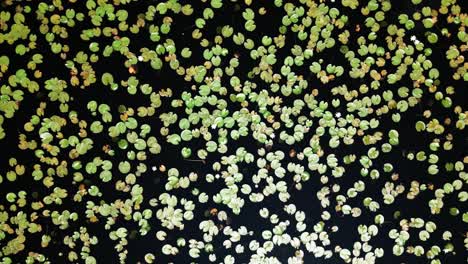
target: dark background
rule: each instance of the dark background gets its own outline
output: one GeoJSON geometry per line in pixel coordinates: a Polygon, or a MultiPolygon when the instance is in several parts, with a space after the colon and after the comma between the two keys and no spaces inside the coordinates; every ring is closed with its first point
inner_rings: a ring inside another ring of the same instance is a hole
{"type": "MultiPolygon", "coordinates": [[[[352,178],[359,175],[359,165],[348,166],[344,176],[338,182],[345,191],[357,180],[361,179],[366,182],[366,192],[351,200],[350,205],[360,206],[364,197],[372,197],[380,203],[382,208],[378,212],[386,216],[386,223],[379,227],[379,234],[369,242],[375,247],[383,247],[386,255],[376,263],[430,263],[422,257],[415,258],[408,254],[398,257],[392,255],[393,242],[388,236],[388,230],[395,228],[400,229],[398,220],[392,218],[393,213],[398,210],[403,218],[419,217],[437,223],[437,230],[428,241],[418,243],[417,234],[412,228],[409,244],[421,244],[427,249],[432,245],[446,245],[440,238],[444,230],[452,230],[456,255],[449,254],[441,257],[442,263],[465,263],[466,253],[463,242],[466,225],[461,220],[461,216],[453,217],[448,214],[449,207],[456,206],[464,213],[467,209],[466,204],[457,203],[455,194],[444,198],[445,205],[440,215],[431,215],[427,204],[434,192],[424,191],[413,201],[404,198],[405,193],[399,196],[392,205],[384,205],[381,201],[381,190],[390,175],[382,172],[380,179],[373,181],[363,178],[352,178]]],[[[400,176],[399,180],[408,190],[412,179],[424,183],[433,183],[436,188],[457,178],[454,172],[446,172],[441,168],[440,175],[431,176],[426,173],[426,164],[405,159],[404,153],[428,149],[428,143],[432,141],[432,136],[415,132],[414,123],[422,118],[422,111],[431,109],[433,116],[456,118],[453,113],[434,100],[433,94],[425,93],[420,104],[402,114],[402,120],[397,124],[393,123],[389,114],[380,119],[379,131],[398,129],[400,136],[400,145],[387,154],[381,155],[374,163],[376,168],[387,162],[392,163],[400,176]]],[[[83,213],[77,223],[70,222],[68,230],[62,231],[44,219],[45,229],[54,239],[47,249],[40,248],[40,235],[27,235],[26,249],[12,259],[22,260],[28,251],[40,252],[49,257],[52,263],[66,263],[67,259],[56,255],[62,250],[62,237],[84,224],[90,233],[99,237],[99,243],[91,248],[91,255],[95,256],[99,263],[119,263],[114,248],[115,242],[108,239],[108,231],[104,230],[105,219],[95,224],[84,223],[85,202],[78,204],[72,201],[73,191],[59,209],[74,208],[74,211],[83,213]]],[[[105,58],[101,56],[99,62],[93,65],[98,82],[84,90],[69,86],[67,90],[73,98],[69,108],[77,111],[81,119],[94,120],[85,107],[90,100],[109,104],[114,112],[120,104],[133,108],[150,103],[148,99],[140,95],[130,96],[123,89],[112,91],[100,84],[100,75],[111,70],[117,83],[129,77],[122,55],[105,58]]],[[[42,88],[37,94],[25,93],[25,98],[14,118],[4,121],[7,137],[0,142],[1,168],[8,167],[8,157],[15,157],[31,171],[33,164],[38,162],[31,151],[17,150],[18,134],[24,132],[22,127],[42,101],[48,101],[47,94],[42,88]]],[[[154,216],[151,221],[152,229],[145,237],[138,236],[129,239],[127,264],[142,261],[145,254],[152,251],[156,256],[156,263],[190,263],[185,247],[177,257],[165,259],[160,250],[163,244],[154,237],[160,225],[154,216]]],[[[211,172],[211,162],[220,159],[216,154],[210,154],[206,164],[185,160],[180,155],[180,147],[167,144],[158,136],[159,141],[162,146],[162,155],[148,155],[147,164],[149,168],[154,165],[165,164],[167,168],[177,167],[184,176],[193,170],[202,175],[211,172]]],[[[180,59],[182,65],[198,65],[204,62],[201,52],[196,52],[199,42],[191,39],[195,19],[201,15],[203,9],[194,1],[192,5],[195,11],[191,17],[171,15],[174,19],[169,36],[177,43],[192,47],[193,55],[189,60],[180,59]]],[[[467,95],[464,82],[451,79],[452,72],[444,56],[452,40],[439,36],[439,43],[430,47],[434,50],[431,59],[440,72],[440,87],[455,86],[456,95],[452,97],[453,105],[466,106],[467,95]]],[[[139,63],[137,77],[141,83],[150,83],[155,90],[171,87],[176,98],[191,86],[166,65],[159,71],[153,70],[149,64],[139,63]]],[[[341,231],[329,234],[332,245],[336,243],[350,249],[355,241],[359,241],[357,230],[359,224],[372,224],[374,215],[363,209],[363,215],[358,218],[333,216],[327,226],[338,225],[341,231]]],[[[306,212],[309,230],[319,220],[322,210],[315,195],[322,186],[318,175],[313,174],[301,191],[295,191],[290,201],[306,212]]],[[[282,203],[273,195],[260,204],[250,204],[247,200],[241,214],[231,219],[233,229],[245,224],[249,230],[262,230],[268,228],[268,221],[259,221],[258,208],[266,207],[282,216],[282,203]]],[[[260,40],[262,34],[276,36],[284,12],[266,1],[253,1],[253,11],[264,5],[268,15],[255,17],[257,29],[246,36],[260,40]]],[[[225,1],[222,11],[218,10],[203,31],[206,38],[213,40],[217,26],[229,23],[235,29],[243,29],[242,6],[225,1]]],[[[69,72],[58,55],[52,54],[43,36],[38,33],[37,52],[43,53],[46,66],[43,70],[43,80],[54,77],[69,80],[69,72]]],[[[175,244],[177,237],[203,239],[197,224],[206,218],[204,214],[213,204],[197,204],[195,219],[186,223],[183,231],[169,231],[167,243],[175,244]]],[[[330,88],[344,82],[350,87],[357,87],[362,81],[344,77],[338,78],[329,84],[323,84],[308,72],[308,65],[302,69],[297,68],[292,70],[305,75],[311,87],[319,88],[319,100],[332,100],[330,88]]],[[[460,160],[466,155],[467,137],[463,131],[448,130],[453,134],[453,149],[445,155],[439,155],[439,165],[460,160]]],[[[95,143],[94,152],[87,155],[82,162],[102,154],[101,145],[110,144],[116,151],[113,173],[116,179],[118,161],[125,160],[126,153],[117,148],[117,139],[110,139],[105,132],[93,137],[95,143]]],[[[145,207],[148,200],[164,192],[163,176],[149,172],[138,179],[138,183],[144,187],[145,207]]],[[[26,174],[13,183],[3,181],[0,191],[2,199],[8,191],[25,189],[30,196],[33,192],[46,193],[42,184],[32,181],[26,174]]],[[[242,81],[247,79],[247,73],[253,66],[248,53],[233,43],[231,39],[225,39],[222,46],[228,47],[230,53],[240,53],[240,66],[235,73],[242,81]]],[[[92,27],[89,21],[69,29],[70,58],[80,50],[86,51],[89,44],[80,39],[81,30],[92,27]]],[[[392,1],[392,10],[386,14],[386,23],[396,23],[398,14],[404,12],[410,15],[417,10],[409,1],[392,1]]],[[[120,36],[127,36],[131,39],[130,50],[136,53],[143,47],[154,48],[155,44],[148,39],[146,30],[141,30],[137,36],[121,31],[120,36]]],[[[105,200],[109,202],[126,196],[114,191],[112,183],[106,189],[97,177],[86,178],[85,185],[99,185],[105,200]]],[[[128,25],[134,23],[137,15],[146,11],[148,4],[156,5],[159,1],[140,1],[124,7],[129,11],[128,25]]],[[[319,57],[345,68],[345,76],[350,66],[336,48],[320,53],[319,57]]],[[[25,67],[29,58],[14,56],[14,48],[1,44],[0,54],[8,54],[12,62],[10,70],[25,67]]],[[[252,138],[237,140],[228,144],[230,151],[242,145],[253,153],[260,147],[252,138]]],[[[368,151],[357,142],[351,146],[340,147],[337,159],[352,152],[358,156],[368,151]]],[[[302,43],[290,32],[286,36],[286,46],[277,54],[279,63],[294,44],[302,43]]],[[[272,254],[285,263],[294,253],[291,247],[275,247],[272,254]]],[[[362,23],[364,19],[356,10],[338,8],[349,16],[349,25],[362,23]]],[[[305,263],[341,263],[337,254],[331,260],[315,259],[305,251],[305,263]]],[[[156,136],[162,124],[156,115],[144,121],[152,126],[152,135],[156,136]]],[[[76,190],[69,177],[54,180],[57,186],[71,190],[76,190]]],[[[206,186],[199,181],[194,186],[210,194],[215,194],[221,186],[212,185],[206,186]]],[[[214,241],[219,262],[227,253],[222,245],[223,240],[214,241]]],[[[30,13],[26,22],[33,32],[38,31],[39,23],[30,13]]],[[[394,86],[380,88],[395,91],[402,85],[412,87],[408,77],[394,86]]],[[[250,256],[247,243],[244,255],[236,258],[236,263],[247,263],[250,256]]],[[[303,141],[293,147],[298,150],[308,144],[308,139],[315,132],[312,128],[303,141]]],[[[425,30],[419,24],[411,33],[424,40],[425,30]]],[[[135,223],[122,221],[115,226],[125,226],[130,231],[139,229],[135,223]]],[[[165,100],[158,113],[176,111],[170,107],[170,100],[165,100]]],[[[60,115],[57,104],[48,104],[46,115],[52,115],[54,110],[60,115]]],[[[272,148],[289,152],[290,147],[278,141],[272,148]]],[[[328,140],[325,135],[321,141],[326,154],[337,151],[326,147],[328,140]]],[[[193,198],[189,191],[174,190],[174,195],[193,198]]],[[[72,4],[75,10],[85,12],[84,1],[72,4]]],[[[196,150],[204,145],[203,140],[193,140],[190,144],[196,150]]],[[[100,43],[101,48],[111,43],[110,39],[101,38],[93,40],[100,43]]],[[[244,169],[244,176],[255,173],[253,165],[244,169]]],[[[299,96],[291,96],[283,99],[285,106],[299,96]]],[[[202,255],[196,263],[208,263],[207,255],[202,255]]],[[[239,109],[239,105],[232,104],[228,107],[231,113],[239,109]]],[[[457,29],[449,25],[444,25],[456,34],[457,29]]],[[[330,209],[334,208],[335,202],[332,195],[330,209]]],[[[2,6],[0,10],[6,9],[11,11],[15,8],[2,6]]],[[[355,43],[353,33],[349,43],[355,43]]],[[[262,238],[260,231],[254,237],[262,238]]],[[[64,134],[77,132],[64,130],[64,134]]],[[[216,205],[218,209],[227,209],[220,205],[216,205]]],[[[0,79],[0,85],[7,81],[0,79]]],[[[119,117],[115,111],[114,119],[119,117]]]]}

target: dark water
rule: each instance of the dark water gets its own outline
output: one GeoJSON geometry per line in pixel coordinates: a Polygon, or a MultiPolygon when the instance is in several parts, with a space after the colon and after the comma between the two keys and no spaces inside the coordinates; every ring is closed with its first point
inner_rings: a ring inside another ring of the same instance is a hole
{"type": "MultiPolygon", "coordinates": [[[[400,230],[399,221],[391,217],[396,210],[401,212],[401,218],[419,217],[437,223],[438,231],[422,246],[446,244],[441,240],[442,230],[458,230],[452,234],[456,255],[448,254],[441,258],[443,263],[465,263],[467,250],[463,248],[463,233],[467,229],[460,217],[453,217],[448,214],[449,207],[457,206],[461,212],[467,211],[468,206],[457,201],[454,195],[444,198],[445,205],[440,215],[431,215],[427,205],[434,193],[426,191],[420,194],[417,199],[410,201],[401,194],[391,206],[381,203],[382,209],[378,212],[386,216],[386,223],[379,227],[379,235],[371,240],[372,246],[385,248],[385,256],[376,263],[429,263],[429,261],[406,254],[398,258],[390,252],[394,242],[387,236],[390,229],[400,230]]],[[[442,168],[440,175],[427,176],[426,164],[407,160],[403,154],[426,149],[432,138],[425,137],[415,131],[414,123],[421,119],[422,113],[429,105],[434,116],[456,116],[425,94],[420,104],[404,113],[399,124],[393,123],[389,114],[380,118],[379,131],[399,130],[400,144],[389,153],[381,156],[373,163],[376,168],[387,162],[393,164],[400,181],[408,190],[411,181],[416,180],[422,183],[431,183],[438,187],[457,178],[455,172],[445,172],[442,168]]],[[[108,58],[101,58],[93,67],[96,72],[97,83],[85,89],[67,89],[73,99],[70,103],[70,108],[78,112],[81,119],[95,120],[84,106],[90,100],[111,105],[114,119],[118,118],[117,107],[121,105],[134,108],[149,104],[149,99],[138,95],[129,96],[124,89],[113,91],[100,84],[100,76],[105,72],[112,72],[116,82],[129,77],[122,57],[112,56],[108,58]]],[[[116,242],[109,240],[104,221],[94,224],[79,222],[70,224],[69,230],[63,231],[51,225],[44,228],[54,239],[47,249],[40,248],[40,235],[27,235],[26,248],[17,259],[22,259],[28,251],[37,251],[49,256],[51,263],[66,263],[67,259],[56,255],[61,251],[67,252],[61,244],[62,237],[80,226],[87,226],[89,233],[99,237],[99,244],[92,247],[91,251],[99,263],[119,263],[114,248],[116,242]]],[[[156,263],[190,263],[186,251],[174,258],[164,259],[159,250],[163,245],[183,236],[202,240],[202,234],[198,228],[198,223],[206,218],[203,213],[214,205],[209,204],[197,204],[194,220],[185,223],[185,230],[168,232],[168,241],[163,243],[155,239],[155,233],[160,227],[159,222],[154,216],[150,222],[152,229],[147,235],[129,239],[127,263],[136,263],[143,260],[144,253],[153,252],[157,256],[156,263]]],[[[35,111],[41,101],[48,101],[47,94],[43,91],[33,95],[27,93],[15,118],[5,121],[7,137],[0,142],[1,155],[0,166],[7,167],[9,157],[14,156],[30,170],[36,161],[33,153],[17,149],[18,133],[22,133],[22,126],[35,111]]],[[[178,147],[159,140],[162,147],[162,155],[148,155],[147,167],[165,164],[167,168],[177,167],[183,176],[196,171],[200,176],[211,172],[211,161],[219,160],[219,156],[210,154],[205,163],[182,159],[178,147]]],[[[161,71],[153,70],[149,64],[139,63],[136,75],[140,82],[151,84],[155,90],[171,87],[175,98],[180,98],[180,94],[191,87],[166,65],[161,71]]],[[[312,173],[311,178],[300,191],[295,190],[290,201],[306,212],[308,229],[320,220],[322,209],[315,195],[322,186],[318,173],[312,173]]],[[[366,191],[348,202],[352,206],[361,206],[363,197],[371,197],[380,202],[382,188],[391,175],[383,172],[378,180],[370,181],[359,176],[360,167],[356,164],[347,168],[345,175],[339,179],[332,179],[331,183],[338,183],[344,191],[358,180],[366,181],[366,191]]],[[[280,216],[285,214],[282,203],[272,195],[261,204],[246,203],[240,215],[232,218],[231,226],[235,229],[243,225],[254,231],[266,229],[266,221],[259,221],[258,208],[266,207],[280,216]]],[[[328,226],[337,225],[341,230],[337,233],[330,233],[330,240],[350,249],[354,241],[360,241],[356,229],[359,224],[373,224],[373,215],[363,208],[363,215],[358,218],[333,216],[328,226]]],[[[456,96],[452,97],[453,105],[466,105],[467,94],[464,82],[454,82],[444,70],[449,68],[443,53],[451,43],[441,39],[437,45],[432,47],[434,51],[431,59],[440,71],[441,88],[450,85],[456,87],[456,96]]],[[[243,27],[242,10],[234,3],[226,3],[225,11],[217,12],[204,31],[206,39],[213,39],[217,27],[228,23],[235,28],[243,27]]],[[[195,13],[191,17],[177,16],[172,25],[170,36],[175,42],[191,47],[191,33],[194,28],[193,18],[203,11],[193,2],[195,13]]],[[[43,70],[43,80],[53,77],[69,79],[68,71],[58,56],[51,54],[44,37],[38,37],[38,49],[45,57],[47,70],[43,70]]],[[[308,67],[295,69],[297,74],[303,74],[311,86],[319,89],[319,100],[332,100],[331,87],[344,83],[351,87],[359,87],[360,80],[342,77],[330,84],[323,84],[309,73],[308,67]]],[[[149,171],[137,179],[139,184],[144,187],[144,209],[150,197],[155,197],[164,192],[163,176],[149,171]]],[[[272,36],[278,35],[277,29],[281,22],[282,12],[265,4],[268,13],[264,16],[256,16],[257,31],[272,36]]],[[[449,131],[454,134],[453,148],[448,155],[440,155],[441,164],[462,159],[466,155],[467,139],[466,134],[459,131],[449,131]]],[[[25,175],[13,183],[5,181],[1,186],[0,194],[12,190],[27,189],[30,196],[32,192],[45,193],[41,183],[33,182],[25,175]]],[[[94,139],[96,152],[86,155],[83,162],[102,154],[100,145],[111,143],[111,147],[117,151],[113,159],[117,162],[126,159],[125,152],[119,152],[117,141],[102,133],[94,139]]],[[[254,65],[248,54],[228,39],[222,45],[227,46],[230,52],[239,54],[240,67],[236,71],[236,76],[247,78],[247,71],[254,65]]],[[[82,30],[93,27],[88,21],[70,29],[68,42],[72,55],[80,50],[88,50],[79,36],[82,30]]],[[[405,11],[409,14],[415,11],[408,1],[392,1],[392,11],[387,14],[387,23],[396,23],[398,14],[405,11]]],[[[139,36],[120,34],[131,38],[130,50],[136,53],[143,47],[154,48],[155,44],[143,35],[148,31],[142,30],[139,36]]],[[[145,12],[148,6],[159,1],[141,1],[128,5],[129,16],[128,25],[136,20],[137,15],[145,12]]],[[[243,146],[252,154],[261,146],[249,137],[228,143],[229,150],[243,146]]],[[[356,144],[347,147],[342,144],[336,154],[338,159],[352,152],[358,156],[367,153],[367,148],[356,144]]],[[[338,49],[330,49],[320,55],[336,65],[349,65],[338,49]]],[[[50,206],[50,210],[71,207],[78,212],[85,212],[85,203],[74,203],[70,194],[61,206],[50,206]]],[[[114,191],[113,184],[101,189],[104,200],[109,202],[126,196],[114,191]]],[[[274,255],[284,263],[295,253],[288,247],[275,247],[274,255]]],[[[200,180],[192,186],[214,196],[220,186],[202,184],[200,180]]],[[[342,263],[337,255],[330,260],[316,259],[306,253],[305,263],[342,263]]],[[[76,190],[69,176],[55,180],[55,186],[76,190]]],[[[152,134],[157,134],[162,124],[156,115],[144,121],[152,127],[152,134]]],[[[181,59],[181,64],[188,63],[198,65],[204,62],[203,56],[194,52],[190,59],[181,59]]],[[[219,262],[228,252],[215,237],[216,252],[219,262]]],[[[300,43],[293,34],[288,32],[285,51],[300,43]]],[[[290,147],[276,139],[272,150],[282,150],[288,154],[290,147]]],[[[170,100],[164,100],[157,113],[175,111],[170,105],[170,100]]],[[[13,68],[25,67],[27,59],[15,56],[13,68]]],[[[293,147],[303,149],[316,129],[311,129],[303,141],[293,147]]],[[[126,227],[130,231],[139,229],[136,223],[123,221],[117,225],[126,227]]],[[[97,177],[86,178],[86,185],[104,186],[97,177]]],[[[172,190],[176,196],[194,198],[188,190],[172,190]]],[[[321,140],[325,154],[337,152],[327,147],[328,139],[325,135],[321,140]]],[[[236,263],[247,263],[250,257],[248,253],[236,258],[236,263]]],[[[190,142],[193,150],[205,145],[201,139],[190,142]]],[[[361,16],[350,16],[350,24],[363,23],[361,16]]],[[[252,165],[242,168],[245,176],[255,173],[252,165]]],[[[40,22],[28,19],[31,30],[37,30],[40,22]]],[[[108,39],[98,38],[101,48],[112,42],[108,39]]],[[[237,104],[230,104],[228,108],[231,113],[242,108],[237,104]]],[[[254,1],[252,9],[256,10],[267,1],[254,1]]],[[[47,113],[58,112],[58,107],[48,104],[47,113]]],[[[301,97],[290,96],[284,99],[286,105],[301,97]]],[[[417,232],[411,231],[411,238],[408,243],[416,242],[417,232]]],[[[0,54],[15,52],[3,45],[0,54]]],[[[419,38],[423,38],[423,28],[414,30],[419,38]]],[[[83,8],[81,3],[70,4],[77,11],[83,8]]],[[[203,253],[198,263],[207,263],[207,257],[203,253]]],[[[279,52],[276,57],[280,63],[286,55],[279,52]]],[[[119,173],[114,162],[113,174],[115,179],[119,173]]],[[[336,201],[330,196],[330,208],[334,208],[336,201]]],[[[409,79],[400,81],[410,87],[411,83],[409,79]]],[[[397,87],[381,87],[395,92],[397,87]]],[[[245,34],[252,39],[259,33],[245,34]]],[[[218,210],[229,209],[221,205],[217,205],[218,210]]],[[[58,159],[65,158],[67,154],[61,153],[58,159]]],[[[261,238],[261,230],[253,237],[261,238]]],[[[99,203],[99,199],[93,197],[94,203],[99,203]]],[[[301,164],[307,168],[307,160],[301,164]]],[[[289,185],[293,180],[285,178],[289,185]]],[[[354,42],[352,33],[350,43],[354,42]]]]}

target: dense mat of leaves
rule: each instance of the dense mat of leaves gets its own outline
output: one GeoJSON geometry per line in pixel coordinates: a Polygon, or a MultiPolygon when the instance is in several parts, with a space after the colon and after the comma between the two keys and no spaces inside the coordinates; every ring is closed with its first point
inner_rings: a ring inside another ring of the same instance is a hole
{"type": "Polygon", "coordinates": [[[0,2],[0,250],[0,263],[398,263],[466,263],[468,246],[467,137],[465,129],[468,123],[466,84],[468,80],[466,56],[468,45],[466,2],[454,0],[202,0],[186,1],[82,0],[22,1],[4,0],[0,2]]]}

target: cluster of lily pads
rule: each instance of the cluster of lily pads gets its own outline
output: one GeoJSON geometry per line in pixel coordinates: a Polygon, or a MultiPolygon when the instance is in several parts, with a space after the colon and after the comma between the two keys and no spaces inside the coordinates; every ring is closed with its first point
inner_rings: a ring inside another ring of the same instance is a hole
{"type": "Polygon", "coordinates": [[[468,183],[465,127],[468,123],[465,86],[468,81],[468,62],[464,61],[468,48],[468,14],[463,1],[451,0],[428,1],[352,0],[202,0],[192,1],[172,0],[150,1],[138,0],[0,1],[0,141],[2,157],[0,168],[0,263],[315,263],[319,259],[325,263],[464,263],[468,250],[468,183]]]}

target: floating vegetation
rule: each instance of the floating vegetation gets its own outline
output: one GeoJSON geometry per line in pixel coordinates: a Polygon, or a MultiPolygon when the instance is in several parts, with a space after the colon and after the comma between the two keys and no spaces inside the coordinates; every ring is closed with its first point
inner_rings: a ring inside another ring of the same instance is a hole
{"type": "Polygon", "coordinates": [[[156,1],[116,0],[22,1],[0,0],[0,142],[2,156],[0,168],[0,263],[335,263],[466,263],[468,246],[468,190],[466,126],[468,122],[466,85],[468,81],[468,43],[466,2],[454,0],[368,0],[269,0],[166,0],[156,1]]]}

